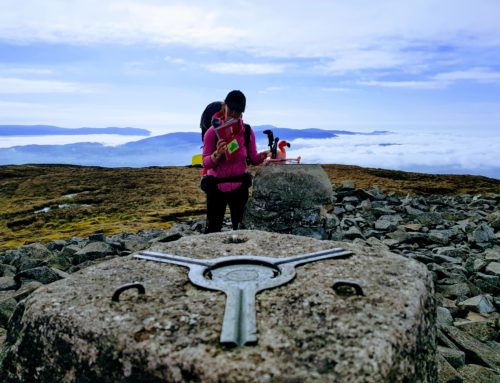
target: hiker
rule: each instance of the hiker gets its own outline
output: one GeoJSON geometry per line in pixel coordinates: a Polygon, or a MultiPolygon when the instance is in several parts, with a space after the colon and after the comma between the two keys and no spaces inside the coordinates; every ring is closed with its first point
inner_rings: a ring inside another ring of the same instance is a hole
{"type": "Polygon", "coordinates": [[[206,233],[221,231],[226,207],[229,205],[233,230],[237,230],[242,222],[252,180],[251,174],[247,172],[247,160],[254,165],[261,164],[269,154],[269,151],[257,152],[255,136],[250,126],[243,123],[242,117],[246,104],[246,97],[240,90],[234,90],[229,92],[221,106],[221,110],[213,115],[212,125],[206,132],[204,136],[203,153],[203,166],[206,173],[202,180],[201,186],[207,195],[207,222],[206,233]],[[235,119],[232,139],[229,143],[217,137],[214,125],[219,126],[231,119],[235,119]]]}

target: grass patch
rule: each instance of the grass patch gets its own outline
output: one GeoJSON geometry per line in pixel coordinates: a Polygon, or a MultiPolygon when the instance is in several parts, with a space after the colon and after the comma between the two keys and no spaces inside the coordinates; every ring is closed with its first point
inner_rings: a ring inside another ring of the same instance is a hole
{"type": "MultiPolygon", "coordinates": [[[[205,195],[199,188],[200,174],[199,169],[186,167],[118,168],[107,168],[61,165],[10,165],[0,167],[0,249],[6,249],[32,242],[44,242],[76,236],[84,237],[96,232],[103,232],[107,235],[123,232],[134,232],[158,228],[169,229],[173,223],[192,218],[203,217],[205,213],[205,195]],[[48,212],[34,212],[50,206],[48,212]]],[[[500,181],[484,177],[453,175],[435,175],[403,172],[344,165],[323,165],[332,183],[337,185],[346,180],[355,181],[356,187],[365,188],[376,185],[386,192],[394,192],[401,195],[412,194],[476,194],[500,191],[500,181]]]]}

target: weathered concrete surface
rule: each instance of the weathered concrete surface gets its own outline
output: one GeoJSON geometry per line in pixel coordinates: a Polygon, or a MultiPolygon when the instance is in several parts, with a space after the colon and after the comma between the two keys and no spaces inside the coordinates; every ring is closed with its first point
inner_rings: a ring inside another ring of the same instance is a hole
{"type": "Polygon", "coordinates": [[[124,257],[112,260],[75,273],[68,278],[40,288],[19,305],[10,323],[0,377],[1,382],[179,382],[183,381],[222,382],[435,382],[435,305],[431,278],[425,266],[376,247],[317,240],[310,238],[247,230],[181,238],[175,242],[154,245],[153,250],[200,258],[211,258],[227,255],[269,255],[279,257],[305,253],[340,246],[356,252],[350,259],[320,261],[297,267],[297,277],[286,285],[257,294],[258,345],[231,349],[221,346],[219,340],[225,301],[223,293],[204,290],[191,285],[184,267],[124,257]],[[353,278],[363,281],[365,296],[339,296],[331,288],[334,281],[343,278],[353,278]],[[137,296],[135,291],[125,292],[118,304],[110,301],[115,287],[133,281],[142,281],[146,288],[146,296],[137,296]]]}
{"type": "Polygon", "coordinates": [[[326,173],[320,165],[271,165],[259,168],[255,177],[252,194],[245,213],[244,222],[246,228],[275,232],[309,236],[321,239],[328,239],[331,235],[333,228],[339,224],[338,218],[332,214],[334,201],[332,186],[326,173]]]}

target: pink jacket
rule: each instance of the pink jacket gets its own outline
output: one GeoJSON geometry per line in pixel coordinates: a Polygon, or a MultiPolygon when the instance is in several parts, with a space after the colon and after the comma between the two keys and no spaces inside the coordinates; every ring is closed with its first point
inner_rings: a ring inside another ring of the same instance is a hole
{"type": "MultiPolygon", "coordinates": [[[[242,129],[236,137],[239,147],[239,149],[231,155],[229,159],[223,156],[216,163],[212,160],[211,155],[216,149],[216,145],[218,140],[213,126],[207,130],[204,137],[203,154],[203,167],[208,170],[207,174],[220,178],[238,176],[244,174],[247,170],[246,157],[247,159],[247,148],[245,147],[243,121],[242,122],[242,129]]],[[[249,157],[252,164],[257,165],[264,161],[257,152],[255,137],[253,130],[251,130],[249,146],[249,157]]],[[[229,183],[220,183],[218,186],[219,190],[226,192],[232,191],[241,186],[241,182],[233,182],[229,183]]]]}

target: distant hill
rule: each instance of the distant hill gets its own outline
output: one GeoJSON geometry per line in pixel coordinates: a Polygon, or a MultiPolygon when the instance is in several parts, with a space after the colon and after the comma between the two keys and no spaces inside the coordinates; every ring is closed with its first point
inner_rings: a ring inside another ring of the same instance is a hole
{"type": "Polygon", "coordinates": [[[121,128],[117,127],[95,128],[86,127],[70,129],[47,125],[0,125],[0,136],[34,136],[57,135],[79,135],[102,134],[111,134],[131,136],[131,135],[138,136],[150,136],[150,130],[136,128],[126,127],[121,128]]]}
{"type": "MultiPolygon", "coordinates": [[[[96,143],[80,143],[61,145],[26,145],[0,149],[0,165],[13,164],[67,164],[91,166],[116,167],[137,167],[173,165],[171,166],[189,165],[194,154],[201,153],[201,134],[197,132],[176,132],[147,138],[114,147],[106,146],[96,143]]],[[[290,141],[297,139],[320,139],[331,138],[344,134],[380,135],[387,132],[360,133],[356,132],[313,129],[297,129],[278,128],[270,125],[254,126],[255,135],[257,139],[258,146],[263,149],[267,146],[267,136],[262,132],[267,129],[271,129],[276,137],[285,138],[290,141]]]]}
{"type": "Polygon", "coordinates": [[[300,129],[281,128],[270,125],[261,125],[253,128],[258,138],[263,131],[268,129],[272,130],[275,137],[283,138],[289,141],[299,138],[306,139],[318,139],[331,138],[336,137],[340,135],[383,135],[389,133],[388,131],[375,131],[366,133],[360,132],[356,132],[341,130],[333,130],[311,129],[300,129]]]}

